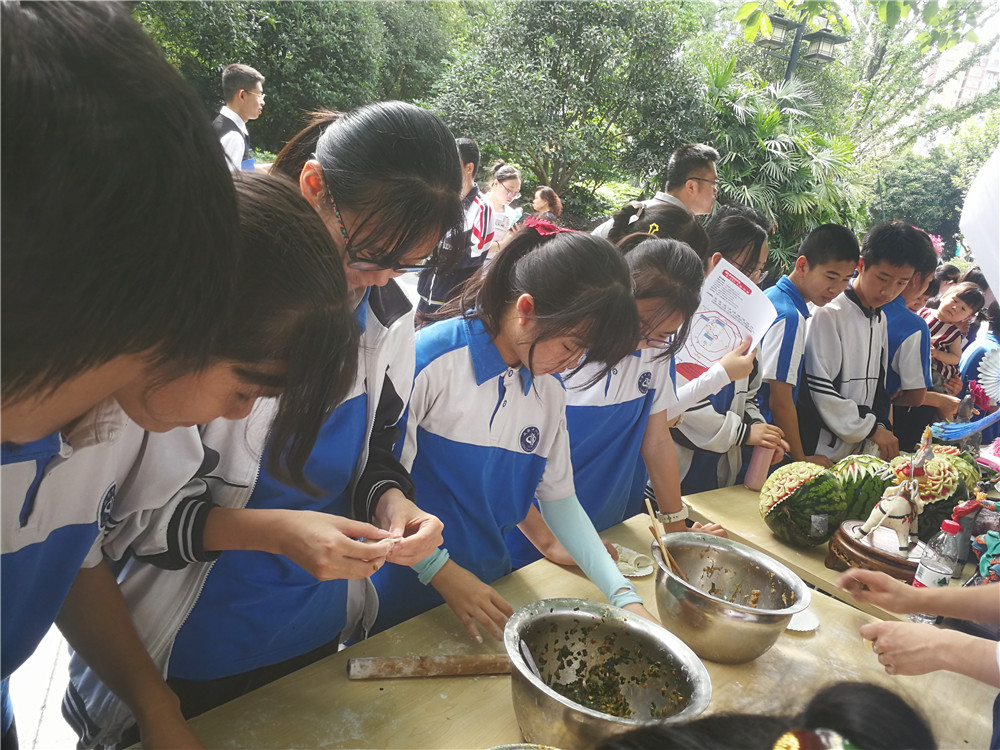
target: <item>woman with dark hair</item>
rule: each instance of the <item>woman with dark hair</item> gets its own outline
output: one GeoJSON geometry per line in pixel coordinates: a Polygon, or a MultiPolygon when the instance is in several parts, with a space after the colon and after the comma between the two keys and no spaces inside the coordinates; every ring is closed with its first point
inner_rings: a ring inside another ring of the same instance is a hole
{"type": "MultiPolygon", "coordinates": [[[[683,421],[673,429],[673,436],[678,448],[678,462],[684,494],[730,486],[739,480],[743,463],[743,447],[761,445],[771,449],[786,448],[781,429],[765,422],[756,403],[756,394],[762,381],[756,361],[749,375],[735,380],[720,391],[699,402],[685,412],[683,421]]],[[[731,214],[713,218],[707,227],[710,243],[709,271],[724,259],[738,268],[751,282],[756,283],[763,277],[768,252],[767,233],[758,223],[742,215],[731,214]]],[[[686,379],[678,375],[678,390],[687,383],[686,379]]]]}
{"type": "MultiPolygon", "coordinates": [[[[113,542],[116,556],[130,549],[144,559],[131,565],[124,581],[143,633],[152,632],[164,650],[154,654],[180,698],[184,716],[196,715],[337,650],[341,642],[368,629],[375,606],[366,579],[387,559],[410,565],[429,554],[441,542],[441,521],[415,506],[413,482],[392,451],[413,382],[413,309],[393,279],[409,269],[422,268],[444,234],[461,222],[459,160],[452,136],[439,117],[412,105],[387,101],[341,114],[323,130],[299,176],[300,191],[321,219],[338,252],[347,282],[347,299],[362,334],[352,384],[333,410],[321,413],[316,449],[303,458],[310,486],[289,487],[269,468],[274,454],[263,452],[263,436],[268,431],[273,405],[263,404],[245,421],[212,423],[201,431],[207,455],[221,457],[211,472],[215,488],[210,502],[197,482],[154,518],[135,519],[149,527],[121,532],[113,542]],[[152,580],[161,591],[182,578],[156,569],[157,565],[186,571],[185,606],[164,614],[161,600],[148,604],[152,580]]],[[[108,718],[119,731],[128,715],[108,718]]],[[[86,701],[104,712],[104,698],[86,701]]],[[[292,160],[285,159],[275,174],[291,168],[292,160]]]]}
{"type": "Polygon", "coordinates": [[[948,263],[943,263],[937,267],[934,273],[934,277],[938,282],[938,293],[942,293],[959,281],[962,274],[961,270],[955,265],[948,263]]]}
{"type": "Polygon", "coordinates": [[[678,725],[654,725],[622,734],[598,744],[598,750],[747,750],[776,750],[780,748],[813,748],[817,750],[836,750],[851,747],[863,750],[936,750],[937,744],[925,719],[895,693],[870,683],[840,682],[819,691],[799,714],[717,714],[678,725]]]}
{"type": "Polygon", "coordinates": [[[627,204],[612,216],[612,225],[606,237],[624,251],[652,236],[677,240],[687,244],[698,256],[705,266],[708,261],[709,239],[707,234],[699,221],[687,209],[671,204],[665,203],[648,206],[642,203],[633,202],[627,204]]]}
{"type": "Polygon", "coordinates": [[[511,528],[525,519],[534,497],[539,500],[542,517],[572,557],[612,603],[651,618],[630,583],[619,573],[575,495],[565,418],[565,397],[558,373],[586,368],[591,381],[600,379],[635,348],[638,337],[638,319],[627,266],[610,242],[584,234],[564,231],[531,218],[481,277],[469,283],[460,299],[440,312],[442,320],[421,330],[417,338],[418,365],[406,423],[402,462],[410,467],[423,506],[444,520],[445,546],[410,568],[390,564],[372,578],[382,600],[377,628],[385,628],[446,601],[476,640],[480,640],[477,623],[498,640],[512,607],[487,584],[511,571],[511,559],[504,540],[511,528]]]}
{"type": "MultiPolygon", "coordinates": [[[[196,424],[243,419],[259,398],[270,403],[273,414],[269,441],[274,471],[294,481],[305,481],[295,462],[310,451],[323,418],[348,391],[354,377],[358,336],[347,297],[343,270],[327,233],[293,185],[246,172],[237,178],[243,240],[236,272],[236,305],[224,320],[212,362],[198,374],[150,381],[102,403],[71,427],[67,444],[53,468],[37,478],[30,506],[21,509],[18,539],[5,542],[3,564],[4,668],[24,661],[55,619],[73,646],[84,652],[143,720],[143,733],[157,735],[164,724],[179,719],[176,704],[128,623],[127,613],[110,570],[103,564],[101,544],[119,530],[142,521],[142,514],[157,510],[201,472],[211,472],[215,464],[204,452],[196,424]],[[166,702],[152,713],[144,702],[155,698],[166,702]],[[124,634],[110,635],[109,625],[126,628],[124,634]],[[123,622],[111,623],[109,612],[119,612],[123,622]],[[139,687],[152,681],[152,690],[139,687]]],[[[4,474],[5,491],[30,477],[4,474]]],[[[160,603],[175,608],[176,599],[160,603]]]]}
{"type": "MultiPolygon", "coordinates": [[[[580,503],[599,532],[641,512],[647,478],[653,484],[667,531],[684,531],[685,527],[675,452],[666,408],[675,400],[673,358],[686,339],[692,317],[698,306],[704,274],[701,260],[689,246],[675,240],[663,240],[644,234],[645,239],[624,251],[632,281],[640,323],[640,339],[637,350],[620,360],[606,376],[594,383],[595,364],[566,379],[566,417],[575,486],[580,503]]],[[[535,502],[524,522],[506,536],[515,568],[525,565],[542,556],[566,566],[574,563],[545,524],[535,502]]],[[[703,532],[724,534],[721,525],[694,525],[703,532]]]]}
{"type": "Polygon", "coordinates": [[[535,191],[532,207],[535,211],[538,218],[545,221],[556,223],[562,212],[562,202],[555,190],[548,186],[538,186],[535,191]]]}
{"type": "Polygon", "coordinates": [[[493,178],[488,191],[486,197],[492,209],[494,224],[494,236],[489,252],[490,259],[506,244],[502,241],[514,229],[522,214],[521,209],[513,210],[509,204],[520,197],[521,180],[521,174],[518,169],[502,160],[497,160],[492,167],[493,178]]]}

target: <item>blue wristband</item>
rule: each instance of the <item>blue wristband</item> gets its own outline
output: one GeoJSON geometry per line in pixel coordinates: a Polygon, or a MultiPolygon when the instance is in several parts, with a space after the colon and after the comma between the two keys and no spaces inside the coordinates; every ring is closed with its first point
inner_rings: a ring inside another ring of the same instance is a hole
{"type": "Polygon", "coordinates": [[[450,558],[448,551],[444,548],[438,548],[425,558],[414,564],[410,567],[418,574],[418,580],[425,585],[429,584],[431,580],[440,570],[450,558]]]}

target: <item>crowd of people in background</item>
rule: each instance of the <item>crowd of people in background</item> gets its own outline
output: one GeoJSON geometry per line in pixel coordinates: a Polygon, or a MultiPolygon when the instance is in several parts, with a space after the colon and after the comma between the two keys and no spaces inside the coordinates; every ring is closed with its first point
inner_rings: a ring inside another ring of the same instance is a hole
{"type": "MultiPolygon", "coordinates": [[[[221,73],[224,104],[215,121],[126,12],[112,4],[3,5],[3,619],[3,748],[18,746],[8,681],[55,622],[74,651],[62,710],[85,747],[200,746],[185,720],[438,604],[447,602],[473,638],[499,637],[512,608],[490,584],[538,558],[579,567],[609,602],[656,621],[599,536],[652,500],[668,533],[692,528],[681,495],[740,483],[753,446],[773,449],[773,462],[810,461],[824,466],[861,451],[892,459],[932,421],[953,417],[987,350],[1000,347],[1000,309],[982,274],[939,264],[927,233],[899,221],[879,222],[858,237],[852,228],[822,223],[803,238],[793,267],[765,289],[779,317],[755,349],[748,340],[697,378],[679,375],[673,360],[688,335],[705,276],[724,261],[757,286],[773,272],[770,219],[751,207],[717,203],[720,153],[707,144],[680,145],[668,162],[666,185],[650,199],[628,203],[588,234],[561,227],[562,200],[543,184],[521,208],[522,172],[500,159],[484,172],[475,139],[455,136],[437,115],[408,103],[382,101],[341,113],[318,110],[265,171],[253,160],[247,123],[263,111],[265,77],[248,65],[232,64],[221,73]],[[394,279],[419,272],[416,312],[394,279]]],[[[848,715],[835,690],[813,698],[801,715],[760,719],[759,734],[770,742],[787,730],[861,731],[813,717],[824,705],[848,715]]],[[[887,747],[906,730],[914,747],[934,747],[928,729],[906,705],[895,705],[898,721],[882,727],[887,747]]],[[[668,747],[666,727],[607,747],[668,747]]],[[[692,524],[703,533],[726,536],[722,526],[692,524]]],[[[1000,684],[988,667],[972,676],[1000,684]]]]}

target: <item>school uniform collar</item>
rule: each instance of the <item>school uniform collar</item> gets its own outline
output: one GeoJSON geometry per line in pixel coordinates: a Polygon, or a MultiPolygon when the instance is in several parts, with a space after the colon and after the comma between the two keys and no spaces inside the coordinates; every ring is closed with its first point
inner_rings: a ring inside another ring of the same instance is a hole
{"type": "Polygon", "coordinates": [[[787,275],[783,275],[777,282],[775,286],[790,299],[797,310],[804,318],[810,318],[810,313],[808,307],[800,291],[790,279],[787,275]]]}
{"type": "Polygon", "coordinates": [[[244,136],[248,136],[248,132],[246,124],[240,115],[226,105],[223,105],[220,110],[220,114],[234,122],[244,136]]]}
{"type": "Polygon", "coordinates": [[[881,308],[870,308],[864,305],[857,296],[852,282],[844,292],[847,299],[857,306],[857,307],[867,319],[879,319],[881,316],[881,308]]]}
{"type": "Polygon", "coordinates": [[[890,302],[883,306],[883,309],[890,308],[898,308],[901,310],[905,309],[908,311],[905,300],[902,295],[899,295],[890,302]]]}
{"type": "Polygon", "coordinates": [[[480,196],[481,192],[478,185],[474,184],[468,193],[464,197],[462,200],[463,209],[467,211],[472,205],[475,200],[480,196]]]}
{"type": "Polygon", "coordinates": [[[372,287],[367,287],[361,299],[355,309],[354,315],[355,319],[359,326],[362,333],[365,333],[367,318],[368,304],[372,289],[372,287]]]}
{"type": "MultiPolygon", "coordinates": [[[[505,372],[514,369],[505,363],[490,335],[479,318],[465,318],[464,323],[467,332],[469,353],[472,360],[474,373],[477,385],[481,385],[488,381],[501,375],[505,372]]],[[[532,384],[532,376],[527,367],[522,366],[518,369],[521,380],[524,396],[530,392],[532,384]]]]}

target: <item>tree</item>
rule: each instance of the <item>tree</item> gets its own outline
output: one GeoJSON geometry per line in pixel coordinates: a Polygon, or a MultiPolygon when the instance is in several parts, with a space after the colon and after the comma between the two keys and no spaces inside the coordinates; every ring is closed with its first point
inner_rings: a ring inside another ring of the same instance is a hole
{"type": "Polygon", "coordinates": [[[525,165],[538,181],[564,193],[574,182],[600,183],[614,176],[660,169],[674,148],[694,136],[704,112],[695,77],[681,56],[681,42],[695,23],[682,5],[655,0],[536,3],[514,0],[495,6],[484,26],[478,43],[458,59],[439,82],[440,92],[433,104],[457,134],[475,137],[486,150],[525,165]]]}

